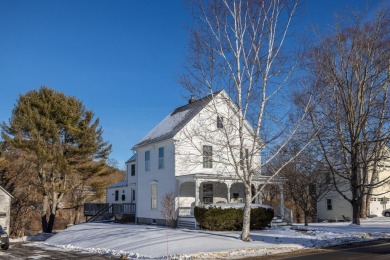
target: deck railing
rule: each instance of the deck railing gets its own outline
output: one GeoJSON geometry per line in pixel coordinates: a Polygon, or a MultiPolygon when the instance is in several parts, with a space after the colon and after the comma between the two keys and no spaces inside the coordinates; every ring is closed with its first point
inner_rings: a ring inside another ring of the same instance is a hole
{"type": "Polygon", "coordinates": [[[84,206],[84,215],[87,216],[93,216],[102,211],[103,209],[108,208],[107,212],[104,213],[112,215],[116,214],[121,215],[135,215],[136,211],[136,204],[134,203],[113,204],[104,203],[85,203],[84,206]]]}

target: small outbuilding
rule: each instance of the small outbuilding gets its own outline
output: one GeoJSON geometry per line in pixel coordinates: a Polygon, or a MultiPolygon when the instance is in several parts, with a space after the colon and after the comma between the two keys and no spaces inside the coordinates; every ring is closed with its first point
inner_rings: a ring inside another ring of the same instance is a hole
{"type": "Polygon", "coordinates": [[[2,187],[0,185],[0,225],[8,232],[6,233],[10,233],[10,215],[11,203],[11,199],[14,197],[2,187]]]}

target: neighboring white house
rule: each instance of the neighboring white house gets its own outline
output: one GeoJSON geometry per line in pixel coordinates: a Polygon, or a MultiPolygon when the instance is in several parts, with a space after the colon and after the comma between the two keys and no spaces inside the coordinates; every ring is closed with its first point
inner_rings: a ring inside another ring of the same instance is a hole
{"type": "MultiPolygon", "coordinates": [[[[186,219],[194,223],[193,210],[196,205],[215,203],[238,203],[244,201],[244,187],[234,172],[234,167],[224,162],[232,158],[227,155],[225,136],[221,131],[228,131],[233,136],[236,132],[236,126],[228,125],[226,121],[234,122],[235,105],[224,90],[223,90],[198,100],[190,99],[188,104],[175,109],[154,128],[137,144],[133,147],[134,155],[126,162],[127,170],[127,177],[125,181],[107,187],[107,203],[136,203],[136,222],[147,224],[164,224],[165,221],[161,214],[161,200],[167,193],[173,193],[175,197],[175,211],[180,220],[186,219]]],[[[256,190],[266,183],[282,185],[282,181],[276,178],[269,182],[269,177],[261,175],[260,168],[260,149],[256,155],[258,168],[253,181],[254,185],[253,189],[256,190]]],[[[245,142],[253,141],[253,131],[249,123],[245,122],[245,142]]],[[[281,212],[284,212],[283,195],[282,193],[281,212]]],[[[261,203],[261,197],[257,196],[256,201],[261,203]]]]}
{"type": "Polygon", "coordinates": [[[6,230],[9,234],[10,228],[10,215],[11,203],[11,199],[14,197],[9,193],[4,189],[4,188],[0,186],[0,225],[4,228],[6,228],[6,230]]]}
{"type": "MultiPolygon", "coordinates": [[[[317,215],[318,219],[323,220],[343,220],[343,215],[348,218],[352,219],[352,207],[351,203],[344,199],[336,190],[332,190],[321,200],[317,204],[317,215]]],[[[369,215],[374,216],[381,216],[384,209],[390,208],[390,181],[386,181],[390,179],[390,160],[388,159],[379,165],[377,180],[375,180],[377,183],[384,182],[382,186],[373,189],[372,196],[370,199],[369,211],[369,215]]],[[[346,183],[344,187],[345,192],[343,194],[347,197],[351,198],[351,192],[346,183]]],[[[328,175],[328,183],[331,184],[331,179],[328,175]]]]}

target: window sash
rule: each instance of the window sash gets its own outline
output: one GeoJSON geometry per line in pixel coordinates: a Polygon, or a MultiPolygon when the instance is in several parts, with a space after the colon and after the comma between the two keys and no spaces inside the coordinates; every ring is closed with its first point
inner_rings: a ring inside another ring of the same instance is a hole
{"type": "Polygon", "coordinates": [[[130,190],[132,191],[131,197],[132,195],[131,199],[133,203],[135,200],[135,195],[136,197],[135,193],[135,189],[130,190]]]}
{"type": "Polygon", "coordinates": [[[119,199],[119,191],[117,190],[115,190],[115,201],[118,201],[119,199]]]}
{"type": "Polygon", "coordinates": [[[132,164],[131,167],[131,176],[135,176],[135,164],[132,164]]]}
{"type": "Polygon", "coordinates": [[[203,145],[203,168],[211,168],[213,167],[212,158],[212,146],[203,145]]]}
{"type": "Polygon", "coordinates": [[[163,169],[164,167],[164,147],[160,147],[162,148],[159,148],[159,158],[158,165],[159,169],[163,169]]]}
{"type": "Polygon", "coordinates": [[[150,171],[150,151],[145,151],[145,171],[150,171]]]}
{"type": "Polygon", "coordinates": [[[221,129],[222,127],[223,129],[223,117],[217,116],[217,128],[221,129]]]}
{"type": "Polygon", "coordinates": [[[157,207],[157,184],[152,184],[151,187],[151,207],[152,209],[156,209],[157,207]]]}
{"type": "Polygon", "coordinates": [[[327,201],[327,210],[332,210],[332,200],[331,199],[327,199],[326,203],[327,201]]]}

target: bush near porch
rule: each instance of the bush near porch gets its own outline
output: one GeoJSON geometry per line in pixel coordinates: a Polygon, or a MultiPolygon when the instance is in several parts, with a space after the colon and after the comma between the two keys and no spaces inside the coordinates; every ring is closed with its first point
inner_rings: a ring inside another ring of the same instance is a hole
{"type": "MultiPolygon", "coordinates": [[[[201,228],[208,230],[221,231],[238,231],[242,229],[243,221],[243,208],[223,208],[215,206],[207,208],[203,207],[195,207],[194,211],[194,215],[201,228]]],[[[253,230],[262,229],[269,226],[274,216],[274,210],[270,207],[257,207],[251,209],[251,222],[250,229],[253,230]]]]}

